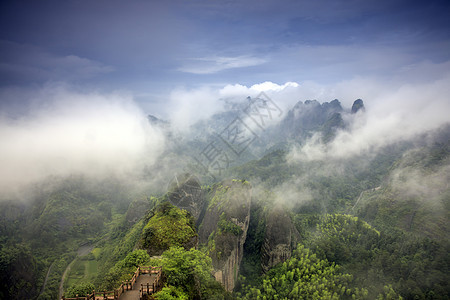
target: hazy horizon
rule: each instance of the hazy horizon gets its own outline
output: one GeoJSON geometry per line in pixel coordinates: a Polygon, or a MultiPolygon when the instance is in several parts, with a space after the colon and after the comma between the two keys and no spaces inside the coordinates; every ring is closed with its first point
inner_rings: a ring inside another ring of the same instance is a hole
{"type": "Polygon", "coordinates": [[[407,139],[450,122],[450,22],[448,18],[450,6],[446,1],[419,2],[403,1],[282,1],[227,1],[220,4],[207,1],[173,2],[137,1],[100,1],[85,3],[76,1],[4,2],[0,5],[0,135],[1,187],[5,188],[23,181],[29,182],[47,175],[66,175],[79,172],[95,176],[99,174],[128,174],[141,164],[154,165],[166,149],[167,140],[162,132],[147,122],[146,115],[151,114],[170,121],[176,131],[186,132],[192,124],[224,110],[226,101],[241,102],[264,91],[285,113],[299,101],[315,99],[321,102],[339,99],[344,107],[350,107],[355,99],[364,99],[368,115],[351,124],[350,130],[340,132],[326,150],[312,140],[301,149],[293,149],[292,157],[296,159],[320,159],[352,155],[386,146],[395,141],[407,139]]]}

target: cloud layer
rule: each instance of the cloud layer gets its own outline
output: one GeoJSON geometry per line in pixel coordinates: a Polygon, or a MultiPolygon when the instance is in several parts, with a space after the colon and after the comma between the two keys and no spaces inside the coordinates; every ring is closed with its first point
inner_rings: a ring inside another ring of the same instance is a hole
{"type": "Polygon", "coordinates": [[[308,146],[311,150],[302,149],[306,156],[318,156],[325,157],[326,155],[343,156],[353,155],[374,148],[382,147],[394,141],[407,139],[417,134],[437,127],[450,121],[448,114],[450,110],[450,102],[448,98],[450,90],[450,81],[449,62],[437,63],[423,62],[411,66],[406,70],[399,70],[398,75],[388,79],[381,77],[355,77],[349,80],[343,80],[337,83],[321,84],[313,81],[276,83],[267,81],[247,86],[243,84],[212,85],[191,89],[182,88],[174,90],[169,97],[169,101],[164,106],[166,117],[180,128],[186,128],[197,121],[208,118],[213,114],[222,111],[226,101],[237,102],[246,101],[247,96],[255,97],[262,91],[266,94],[285,112],[292,108],[297,102],[314,99],[322,102],[339,99],[344,107],[350,108],[354,100],[360,98],[364,100],[367,110],[366,116],[357,118],[351,125],[350,131],[343,131],[339,133],[336,139],[326,150],[313,147],[314,140],[308,146]]]}
{"type": "Polygon", "coordinates": [[[0,190],[4,192],[13,187],[19,189],[31,183],[44,179],[49,176],[67,176],[73,174],[79,174],[99,178],[112,175],[123,176],[132,176],[146,165],[153,164],[164,148],[164,138],[158,131],[150,126],[145,115],[133,102],[129,96],[115,94],[103,95],[96,93],[79,93],[62,87],[54,86],[38,91],[29,102],[28,113],[18,118],[12,118],[5,115],[0,119],[0,190]]]}
{"type": "Polygon", "coordinates": [[[228,84],[224,86],[205,86],[193,89],[180,88],[173,90],[169,97],[169,101],[164,104],[165,116],[169,119],[177,130],[184,131],[196,122],[207,119],[216,113],[223,112],[226,108],[226,104],[230,102],[238,103],[245,102],[248,96],[252,97],[256,97],[262,92],[274,97],[274,101],[278,101],[276,105],[281,105],[283,110],[288,109],[293,105],[302,92],[299,88],[299,84],[295,82],[287,82],[282,85],[268,81],[266,81],[249,87],[239,84],[228,84]]]}
{"type": "Polygon", "coordinates": [[[207,57],[203,58],[193,59],[187,64],[179,69],[179,71],[188,73],[197,74],[211,74],[219,72],[224,70],[248,67],[260,65],[266,62],[265,59],[249,56],[243,55],[244,56],[232,57],[207,57]]]}
{"type": "Polygon", "coordinates": [[[295,160],[320,160],[334,158],[347,158],[357,155],[370,153],[395,142],[407,140],[427,131],[438,128],[450,121],[450,102],[448,98],[450,91],[450,76],[446,75],[440,79],[432,82],[417,84],[405,84],[395,87],[386,86],[381,90],[376,89],[383,86],[380,82],[372,81],[355,81],[347,83],[347,89],[359,84],[364,84],[364,91],[360,94],[364,94],[371,90],[376,91],[371,98],[362,97],[365,101],[367,109],[366,113],[358,115],[351,121],[349,130],[343,130],[337,133],[336,138],[328,145],[321,144],[319,136],[315,136],[305,145],[292,151],[291,158],[295,160]]]}

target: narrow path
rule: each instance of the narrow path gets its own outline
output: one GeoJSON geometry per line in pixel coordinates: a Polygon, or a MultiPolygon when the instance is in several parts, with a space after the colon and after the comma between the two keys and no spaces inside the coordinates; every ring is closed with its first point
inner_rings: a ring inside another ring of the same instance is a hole
{"type": "Polygon", "coordinates": [[[152,285],[154,283],[156,276],[155,274],[141,274],[137,279],[133,287],[133,289],[122,294],[119,298],[119,300],[139,300],[140,296],[139,289],[140,291],[141,284],[147,285],[146,284],[152,285]]]}
{"type": "Polygon", "coordinates": [[[94,248],[94,246],[90,244],[86,244],[88,245],[79,246],[81,247],[77,250],[77,256],[80,257],[88,255],[94,248]]]}
{"type": "Polygon", "coordinates": [[[67,276],[67,275],[70,271],[71,267],[74,263],[76,261],[77,257],[75,257],[73,261],[69,263],[69,264],[66,268],[63,274],[60,282],[59,289],[58,299],[61,299],[63,294],[64,294],[64,287],[63,289],[64,282],[67,276]]]}
{"type": "Polygon", "coordinates": [[[49,267],[44,281],[41,291],[39,295],[40,296],[42,295],[45,289],[48,279],[50,273],[53,266],[55,262],[54,260],[51,265],[49,267]]]}
{"type": "Polygon", "coordinates": [[[60,282],[59,289],[58,299],[61,299],[63,294],[64,294],[64,283],[68,274],[69,273],[72,266],[78,258],[84,256],[88,254],[93,250],[94,246],[92,245],[82,245],[77,251],[77,255],[72,261],[66,268],[63,274],[60,282]]]}
{"type": "Polygon", "coordinates": [[[357,200],[354,205],[351,209],[352,214],[354,210],[354,208],[355,208],[362,197],[364,193],[371,191],[373,191],[377,190],[381,188],[381,186],[378,186],[378,187],[365,190],[361,192],[357,200]]]}
{"type": "Polygon", "coordinates": [[[357,200],[351,210],[352,213],[354,211],[354,209],[360,200],[362,196],[367,190],[363,191],[362,191],[359,196],[357,200]]]}

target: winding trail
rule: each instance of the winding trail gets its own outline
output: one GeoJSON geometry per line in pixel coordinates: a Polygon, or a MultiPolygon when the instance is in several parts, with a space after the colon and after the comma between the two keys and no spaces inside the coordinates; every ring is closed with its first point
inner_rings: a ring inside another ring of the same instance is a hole
{"type": "Polygon", "coordinates": [[[82,245],[77,251],[77,255],[70,263],[66,268],[63,274],[60,282],[59,289],[58,299],[61,299],[63,294],[64,294],[64,283],[68,274],[69,273],[72,266],[76,261],[79,257],[85,256],[87,255],[93,250],[94,246],[92,245],[82,245]]]}
{"type": "Polygon", "coordinates": [[[354,209],[357,205],[362,197],[364,193],[368,192],[372,192],[380,189],[381,187],[382,186],[378,186],[378,187],[365,190],[361,192],[357,200],[354,205],[351,209],[352,214],[354,210],[354,209]]]}
{"type": "Polygon", "coordinates": [[[51,265],[49,267],[44,281],[43,285],[41,289],[41,291],[38,297],[42,295],[45,289],[48,279],[50,273],[53,266],[55,262],[54,260],[51,265]]]}

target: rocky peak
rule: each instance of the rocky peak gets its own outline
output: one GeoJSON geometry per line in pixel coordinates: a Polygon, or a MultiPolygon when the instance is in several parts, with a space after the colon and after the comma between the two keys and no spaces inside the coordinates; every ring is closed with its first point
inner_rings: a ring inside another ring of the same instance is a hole
{"type": "Polygon", "coordinates": [[[340,101],[336,99],[335,99],[330,102],[324,102],[322,105],[322,109],[324,113],[328,116],[332,115],[333,114],[342,112],[343,109],[342,108],[340,101]]]}
{"type": "Polygon", "coordinates": [[[174,177],[169,185],[167,194],[169,202],[178,207],[186,210],[193,216],[196,221],[199,220],[204,204],[204,197],[200,182],[198,178],[191,174],[187,173],[174,176],[174,177]]]}
{"type": "Polygon", "coordinates": [[[310,107],[316,107],[320,106],[320,103],[316,100],[307,100],[304,102],[305,106],[310,107]]]}
{"type": "Polygon", "coordinates": [[[287,137],[301,140],[310,136],[312,132],[321,130],[321,129],[326,122],[337,113],[341,113],[343,110],[339,101],[336,99],[329,102],[325,102],[321,104],[316,100],[306,100],[304,103],[300,101],[289,111],[283,121],[280,123],[279,128],[280,135],[286,132],[290,132],[287,137]]]}
{"type": "Polygon", "coordinates": [[[354,114],[360,111],[364,112],[365,111],[365,107],[362,99],[356,99],[353,104],[351,109],[351,113],[354,114]]]}
{"type": "Polygon", "coordinates": [[[250,219],[251,186],[247,181],[235,180],[227,180],[215,186],[211,196],[212,196],[199,230],[199,238],[202,243],[207,243],[209,254],[212,260],[216,280],[222,284],[227,291],[232,291],[236,283],[243,255],[243,246],[245,242],[250,219]]]}
{"type": "Polygon", "coordinates": [[[168,121],[160,119],[154,116],[149,114],[147,117],[148,120],[150,124],[162,127],[162,128],[166,128],[170,126],[170,123],[168,121]]]}

